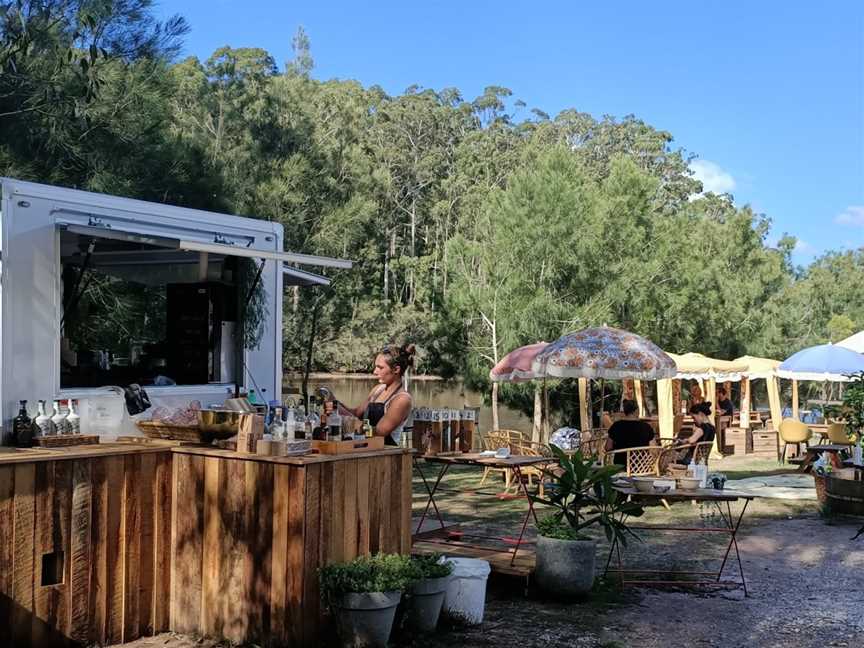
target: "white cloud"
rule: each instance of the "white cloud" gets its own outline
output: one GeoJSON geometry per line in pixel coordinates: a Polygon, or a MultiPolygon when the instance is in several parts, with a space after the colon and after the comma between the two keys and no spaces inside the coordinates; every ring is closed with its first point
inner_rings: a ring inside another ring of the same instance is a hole
{"type": "Polygon", "coordinates": [[[712,192],[717,194],[730,193],[736,188],[736,182],[732,175],[715,163],[708,160],[700,159],[690,162],[690,167],[693,172],[695,178],[702,183],[704,193],[712,192]]]}
{"type": "Polygon", "coordinates": [[[835,217],[834,221],[836,224],[854,226],[864,227],[864,206],[853,206],[846,207],[846,210],[835,217]]]}

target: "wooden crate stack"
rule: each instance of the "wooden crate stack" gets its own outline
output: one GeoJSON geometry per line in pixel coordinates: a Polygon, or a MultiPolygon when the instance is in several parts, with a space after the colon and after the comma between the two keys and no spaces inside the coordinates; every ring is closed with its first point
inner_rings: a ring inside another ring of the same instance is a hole
{"type": "Polygon", "coordinates": [[[753,454],[763,456],[771,456],[776,457],[778,453],[778,436],[777,432],[771,429],[760,429],[751,431],[752,437],[752,450],[753,454]]]}
{"type": "Polygon", "coordinates": [[[421,454],[430,455],[459,452],[471,452],[473,447],[476,428],[476,414],[474,410],[436,409],[421,408],[414,411],[414,424],[412,436],[412,447],[418,450],[421,454]]]}

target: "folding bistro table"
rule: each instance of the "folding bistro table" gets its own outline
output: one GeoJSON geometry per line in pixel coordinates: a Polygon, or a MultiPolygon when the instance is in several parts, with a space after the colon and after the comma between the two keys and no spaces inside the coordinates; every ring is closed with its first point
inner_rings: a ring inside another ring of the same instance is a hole
{"type": "MultiPolygon", "coordinates": [[[[536,525],[537,519],[533,502],[528,492],[528,487],[522,478],[522,469],[529,466],[536,466],[555,462],[552,458],[532,456],[511,456],[507,458],[491,457],[473,454],[462,454],[426,456],[415,456],[414,465],[420,475],[428,494],[427,502],[415,532],[415,537],[419,537],[422,527],[431,506],[440,524],[440,531],[444,533],[441,543],[447,543],[446,527],[435,500],[435,495],[440,492],[445,492],[462,495],[468,494],[466,492],[442,487],[441,482],[451,466],[458,465],[512,470],[518,487],[527,504],[527,508],[518,537],[515,541],[509,565],[514,565],[519,548],[524,544],[523,539],[529,521],[532,517],[536,525]],[[440,465],[440,470],[431,487],[421,467],[421,461],[440,465]]],[[[454,535],[459,538],[474,538],[490,540],[502,540],[485,536],[466,534],[461,531],[454,535]]],[[[460,542],[461,546],[482,549],[490,548],[483,545],[460,542]]],[[[472,488],[471,493],[480,494],[497,495],[497,493],[472,488]]],[[[425,541],[431,541],[427,533],[422,536],[425,541]]]]}
{"type": "Polygon", "coordinates": [[[635,569],[624,568],[620,545],[616,538],[612,543],[606,564],[604,575],[617,574],[622,585],[654,586],[733,586],[743,588],[745,598],[748,593],[737,537],[741,522],[751,501],[756,498],[752,495],[730,491],[709,489],[683,490],[661,493],[642,493],[631,487],[615,487],[616,490],[637,502],[650,503],[659,503],[663,500],[670,504],[678,502],[707,502],[716,506],[723,524],[717,527],[637,526],[628,523],[628,527],[633,530],[688,533],[693,534],[726,534],[729,539],[719,569],[715,571],[682,571],[635,569]],[[733,548],[738,566],[739,578],[723,579],[723,574],[733,548]],[[743,504],[737,516],[733,514],[732,503],[743,499],[743,504]],[[648,578],[653,575],[669,577],[682,576],[687,579],[648,578]],[[610,569],[613,556],[617,556],[617,568],[610,569]]]}

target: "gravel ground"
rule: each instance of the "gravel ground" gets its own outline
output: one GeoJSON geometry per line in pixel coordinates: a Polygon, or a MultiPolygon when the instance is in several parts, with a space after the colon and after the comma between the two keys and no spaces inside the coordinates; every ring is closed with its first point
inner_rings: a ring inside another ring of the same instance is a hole
{"type": "MultiPolygon", "coordinates": [[[[598,587],[598,591],[586,602],[566,604],[545,600],[534,592],[524,599],[520,582],[499,580],[490,584],[485,622],[479,629],[447,628],[428,639],[397,637],[396,646],[441,648],[494,646],[616,648],[673,648],[677,646],[796,648],[835,646],[861,647],[864,643],[864,577],[864,540],[849,542],[861,522],[837,520],[830,525],[814,514],[788,519],[757,519],[742,532],[740,542],[750,593],[746,600],[740,591],[695,592],[629,589],[621,593],[614,587],[598,587]]],[[[125,645],[136,648],[209,648],[218,645],[206,640],[165,634],[125,645]]],[[[658,552],[656,564],[667,564],[677,554],[688,551],[689,543],[658,552]]]]}

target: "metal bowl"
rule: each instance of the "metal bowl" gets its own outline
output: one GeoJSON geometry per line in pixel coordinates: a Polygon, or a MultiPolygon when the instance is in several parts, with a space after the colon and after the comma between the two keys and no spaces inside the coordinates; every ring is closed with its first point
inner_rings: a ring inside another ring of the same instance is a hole
{"type": "Polygon", "coordinates": [[[226,439],[238,434],[240,419],[242,412],[222,409],[216,410],[198,410],[198,420],[199,428],[204,432],[212,439],[226,439]]]}

